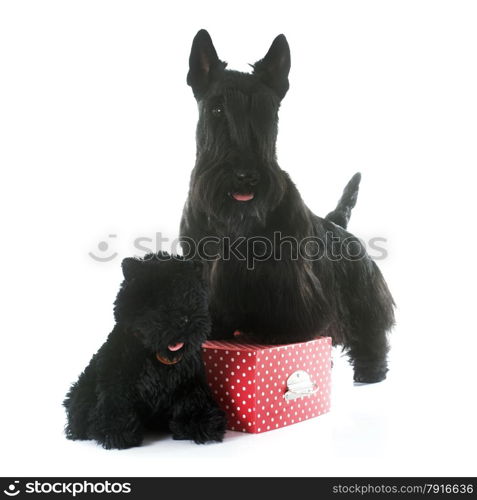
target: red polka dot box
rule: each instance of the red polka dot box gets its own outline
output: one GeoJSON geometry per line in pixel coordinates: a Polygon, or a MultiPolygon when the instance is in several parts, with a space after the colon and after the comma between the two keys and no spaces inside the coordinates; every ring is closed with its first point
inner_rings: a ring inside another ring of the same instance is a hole
{"type": "Polygon", "coordinates": [[[331,360],[331,337],[321,337],[309,342],[272,346],[219,341],[208,341],[203,346],[203,356],[208,382],[217,401],[228,416],[228,429],[241,432],[259,433],[297,423],[320,415],[330,410],[331,360]]]}

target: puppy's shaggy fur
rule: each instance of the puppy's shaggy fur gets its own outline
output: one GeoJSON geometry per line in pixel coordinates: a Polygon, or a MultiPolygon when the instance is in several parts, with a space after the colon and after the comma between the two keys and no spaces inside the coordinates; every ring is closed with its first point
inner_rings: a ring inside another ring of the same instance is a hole
{"type": "Polygon", "coordinates": [[[145,428],[171,430],[174,439],[190,439],[198,443],[222,440],[225,430],[225,417],[215,402],[206,381],[200,349],[210,330],[210,324],[206,286],[201,277],[203,265],[161,253],[147,255],[143,260],[125,259],[122,265],[125,279],[118,294],[114,309],[116,324],[108,339],[94,356],[85,370],[71,388],[64,402],[68,419],[66,434],[69,439],[94,439],[104,447],[121,449],[141,445],[145,428]]]}

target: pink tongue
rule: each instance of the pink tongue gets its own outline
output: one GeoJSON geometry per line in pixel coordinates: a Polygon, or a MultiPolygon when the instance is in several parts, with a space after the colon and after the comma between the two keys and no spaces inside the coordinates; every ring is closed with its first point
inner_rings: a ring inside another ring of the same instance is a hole
{"type": "Polygon", "coordinates": [[[249,201],[253,199],[254,198],[254,194],[253,193],[243,194],[238,193],[234,193],[233,196],[234,199],[238,201],[249,201]]]}
{"type": "Polygon", "coordinates": [[[184,342],[181,342],[167,346],[169,350],[174,352],[179,350],[184,346],[184,342]]]}

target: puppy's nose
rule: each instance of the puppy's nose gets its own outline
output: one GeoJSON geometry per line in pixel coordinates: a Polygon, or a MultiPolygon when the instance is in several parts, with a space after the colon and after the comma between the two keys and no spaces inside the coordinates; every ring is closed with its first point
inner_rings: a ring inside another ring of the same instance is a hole
{"type": "Polygon", "coordinates": [[[239,169],[235,170],[235,175],[238,180],[243,183],[245,183],[249,185],[254,185],[258,183],[259,178],[257,173],[253,171],[249,170],[242,169],[239,169]]]}

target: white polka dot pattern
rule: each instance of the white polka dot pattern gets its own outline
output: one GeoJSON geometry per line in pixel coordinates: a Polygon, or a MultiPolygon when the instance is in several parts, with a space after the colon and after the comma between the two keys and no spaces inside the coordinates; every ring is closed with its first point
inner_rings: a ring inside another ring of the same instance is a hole
{"type": "Polygon", "coordinates": [[[208,341],[203,346],[203,356],[208,382],[218,403],[228,416],[228,429],[237,431],[259,433],[296,423],[328,412],[330,408],[331,372],[331,337],[320,337],[310,342],[273,346],[230,342],[208,341]],[[290,400],[285,399],[288,377],[297,370],[305,370],[318,389],[316,393],[290,400]]]}

